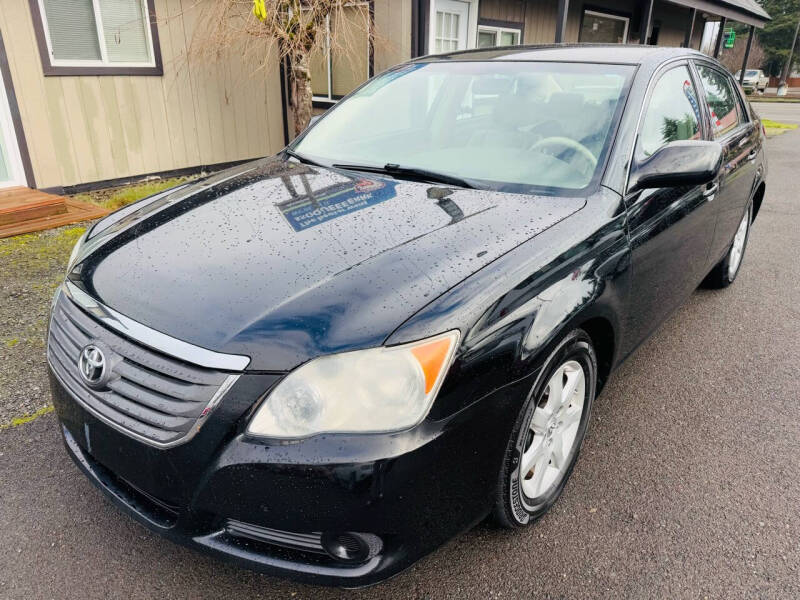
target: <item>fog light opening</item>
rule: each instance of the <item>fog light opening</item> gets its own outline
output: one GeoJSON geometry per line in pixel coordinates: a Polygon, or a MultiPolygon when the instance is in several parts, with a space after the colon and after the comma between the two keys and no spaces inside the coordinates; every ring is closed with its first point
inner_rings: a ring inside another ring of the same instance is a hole
{"type": "Polygon", "coordinates": [[[379,537],[372,534],[368,534],[349,532],[327,532],[322,534],[321,541],[322,547],[330,557],[339,562],[351,564],[363,563],[377,555],[382,548],[382,543],[379,537]]]}

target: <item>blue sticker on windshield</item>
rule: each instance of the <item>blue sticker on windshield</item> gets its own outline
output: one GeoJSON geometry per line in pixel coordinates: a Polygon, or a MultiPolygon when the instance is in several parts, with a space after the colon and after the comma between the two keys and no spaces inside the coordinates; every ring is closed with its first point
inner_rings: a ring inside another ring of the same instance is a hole
{"type": "Polygon", "coordinates": [[[339,217],[379,204],[396,196],[396,182],[366,179],[358,179],[339,184],[278,204],[278,208],[295,231],[299,232],[339,217]]]}

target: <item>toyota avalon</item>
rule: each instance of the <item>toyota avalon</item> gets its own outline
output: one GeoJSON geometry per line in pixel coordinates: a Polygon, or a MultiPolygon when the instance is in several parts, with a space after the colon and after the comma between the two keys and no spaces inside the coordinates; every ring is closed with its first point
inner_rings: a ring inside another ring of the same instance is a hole
{"type": "Polygon", "coordinates": [[[592,404],[612,371],[701,284],[725,288],[736,279],[765,191],[764,131],[733,78],[718,62],[693,50],[618,46],[556,46],[478,50],[421,58],[379,74],[341,101],[278,155],[246,163],[127,206],[94,224],[76,246],[53,302],[47,349],[53,396],[67,451],[86,476],[126,513],[165,537],[249,568],[314,583],[357,587],[385,579],[489,516],[507,529],[528,526],[555,504],[569,478],[589,425],[592,404]]]}

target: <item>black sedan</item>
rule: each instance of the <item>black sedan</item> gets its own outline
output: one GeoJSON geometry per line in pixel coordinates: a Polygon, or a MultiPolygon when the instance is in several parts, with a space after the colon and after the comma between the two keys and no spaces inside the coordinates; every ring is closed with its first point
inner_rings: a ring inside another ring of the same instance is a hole
{"type": "Polygon", "coordinates": [[[566,485],[587,430],[592,404],[611,372],[702,283],[723,288],[735,280],[765,192],[764,130],[733,79],[716,61],[688,49],[564,46],[482,50],[421,58],[377,76],[340,102],[279,155],[241,165],[131,205],[96,223],[77,245],[52,307],[48,344],[52,391],[67,450],[83,472],[124,511],[165,537],[250,568],[321,584],[360,586],[387,578],[488,516],[506,528],[527,526],[551,507],[566,485]]]}

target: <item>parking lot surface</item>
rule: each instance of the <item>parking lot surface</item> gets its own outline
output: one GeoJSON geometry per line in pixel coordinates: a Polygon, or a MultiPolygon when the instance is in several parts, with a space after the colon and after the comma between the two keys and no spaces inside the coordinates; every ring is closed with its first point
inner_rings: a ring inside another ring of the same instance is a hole
{"type": "MultiPolygon", "coordinates": [[[[75,468],[63,450],[52,413],[27,424],[0,431],[0,598],[402,598],[583,597],[800,598],[800,333],[798,235],[800,228],[800,129],[767,141],[770,170],[766,199],[755,224],[739,278],[729,290],[696,292],[613,376],[594,407],[591,425],[580,460],[562,498],[548,515],[525,531],[505,532],[484,524],[456,539],[393,580],[371,588],[353,591],[308,587],[234,568],[179,547],[150,533],[111,506],[75,468]]],[[[800,105],[791,105],[791,117],[800,121],[800,105]]]]}
{"type": "Polygon", "coordinates": [[[800,124],[800,103],[758,102],[753,102],[752,104],[758,115],[764,118],[780,122],[795,124],[800,124]]]}

